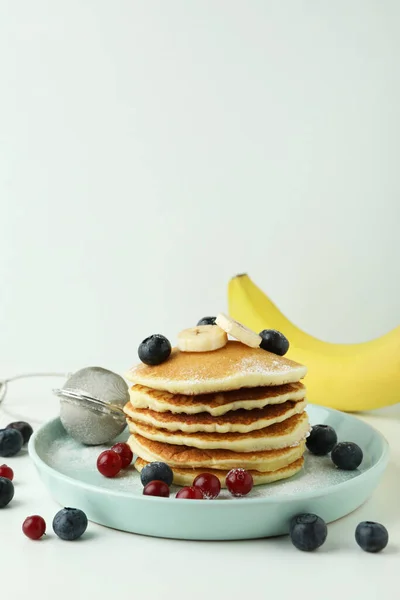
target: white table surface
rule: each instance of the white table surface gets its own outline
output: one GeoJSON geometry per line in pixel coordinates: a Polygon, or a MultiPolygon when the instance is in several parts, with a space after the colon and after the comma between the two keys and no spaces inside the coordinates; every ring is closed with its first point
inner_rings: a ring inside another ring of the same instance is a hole
{"type": "MultiPolygon", "coordinates": [[[[400,411],[396,408],[360,417],[381,431],[389,441],[391,448],[390,464],[379,487],[369,501],[353,514],[329,526],[327,542],[318,552],[308,554],[297,551],[286,537],[251,541],[229,542],[191,542],[151,538],[115,531],[90,523],[86,535],[77,542],[63,542],[54,535],[51,528],[52,519],[59,507],[51,498],[26,453],[10,459],[4,459],[15,471],[15,497],[11,504],[0,512],[0,532],[1,598],[26,599],[33,596],[63,600],[74,598],[103,599],[128,597],[133,600],[188,598],[192,600],[213,598],[246,599],[250,596],[279,599],[302,598],[322,600],[355,598],[365,600],[380,598],[387,600],[399,598],[398,578],[400,563],[400,411]],[[375,520],[383,523],[389,529],[390,541],[386,550],[378,555],[370,555],[360,550],[354,540],[354,528],[361,520],[375,520]],[[32,542],[21,533],[22,521],[30,514],[41,514],[47,522],[49,535],[41,542],[32,542]]],[[[49,391],[60,382],[41,379],[16,382],[10,386],[6,401],[0,408],[0,426],[19,419],[29,420],[34,427],[57,414],[57,402],[49,391]]]]}

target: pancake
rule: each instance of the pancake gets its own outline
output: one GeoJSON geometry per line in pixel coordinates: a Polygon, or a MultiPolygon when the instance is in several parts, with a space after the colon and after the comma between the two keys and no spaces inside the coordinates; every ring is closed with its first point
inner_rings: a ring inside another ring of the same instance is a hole
{"type": "Polygon", "coordinates": [[[239,452],[249,452],[282,448],[298,443],[306,437],[310,429],[307,413],[295,415],[284,421],[259,430],[243,433],[205,433],[199,432],[195,433],[173,432],[163,429],[159,429],[147,424],[132,421],[128,416],[127,420],[130,433],[138,434],[148,439],[176,445],[183,445],[203,449],[224,449],[239,452]]]}
{"type": "Polygon", "coordinates": [[[303,456],[305,449],[305,441],[301,442],[297,445],[287,448],[256,452],[234,452],[227,450],[202,450],[185,446],[172,445],[147,439],[138,435],[131,435],[127,441],[134,454],[149,462],[161,461],[166,463],[172,467],[185,468],[212,469],[229,470],[233,468],[242,468],[259,471],[274,471],[282,468],[303,456]]]}
{"type": "Polygon", "coordinates": [[[214,416],[219,416],[231,411],[242,409],[250,410],[255,408],[259,409],[268,405],[284,403],[290,400],[296,401],[304,399],[306,395],[306,388],[301,382],[277,386],[273,386],[249,388],[245,388],[218,393],[191,395],[173,394],[160,390],[155,390],[139,385],[132,386],[130,390],[130,403],[132,407],[142,409],[147,408],[159,412],[168,411],[172,413],[196,414],[206,412],[214,416]]]}
{"type": "MultiPolygon", "coordinates": [[[[253,477],[254,485],[258,485],[270,483],[291,477],[297,473],[302,469],[304,462],[304,458],[300,458],[284,467],[275,471],[263,472],[249,470],[253,477]]],[[[181,486],[192,485],[194,478],[203,472],[202,470],[196,469],[173,468],[173,483],[181,486]]],[[[225,479],[228,472],[227,470],[208,470],[207,472],[215,475],[219,478],[222,488],[226,488],[225,479]]],[[[138,458],[135,463],[135,467],[139,472],[143,469],[147,462],[142,459],[138,458]]]]}
{"type": "Polygon", "coordinates": [[[154,389],[167,391],[173,393],[192,395],[239,389],[245,387],[274,386],[297,382],[305,376],[307,371],[306,367],[288,359],[258,348],[251,348],[240,342],[229,341],[225,347],[211,352],[200,352],[196,353],[182,352],[174,347],[168,360],[158,366],[149,366],[142,363],[132,368],[126,375],[127,379],[135,383],[154,389]]]}
{"type": "Polygon", "coordinates": [[[170,431],[181,431],[187,433],[203,432],[208,433],[227,433],[232,432],[245,433],[264,428],[283,421],[296,414],[303,412],[307,404],[306,399],[298,402],[290,401],[285,403],[268,406],[260,409],[248,410],[242,409],[227,413],[216,418],[208,413],[199,413],[194,415],[178,414],[153,411],[149,409],[135,409],[129,402],[124,408],[125,413],[134,421],[170,431]]]}

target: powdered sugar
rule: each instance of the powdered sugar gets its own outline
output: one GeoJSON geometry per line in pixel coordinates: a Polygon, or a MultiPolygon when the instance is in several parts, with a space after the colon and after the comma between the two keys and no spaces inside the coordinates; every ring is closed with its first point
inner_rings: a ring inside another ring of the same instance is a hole
{"type": "MultiPolygon", "coordinates": [[[[93,447],[83,446],[68,436],[60,424],[56,435],[44,435],[36,440],[36,446],[42,460],[55,470],[77,481],[113,492],[127,492],[135,495],[142,494],[142,486],[139,475],[132,466],[122,472],[116,477],[112,479],[105,478],[97,471],[96,464],[98,454],[110,446],[99,446],[93,447]]],[[[222,490],[219,498],[235,501],[245,501],[251,498],[283,497],[295,495],[302,492],[311,492],[315,490],[322,490],[328,486],[333,486],[358,476],[370,466],[370,458],[364,452],[364,460],[360,469],[352,472],[339,470],[334,466],[329,457],[316,457],[306,452],[305,457],[305,465],[301,472],[289,479],[266,485],[254,487],[250,495],[242,500],[234,499],[226,490],[222,490]]],[[[129,433],[124,432],[117,441],[126,441],[129,433]]],[[[178,488],[172,487],[170,495],[174,495],[178,488]]]]}
{"type": "Polygon", "coordinates": [[[244,375],[249,374],[265,374],[273,371],[275,375],[283,374],[289,371],[293,371],[293,367],[289,364],[284,363],[281,359],[277,358],[273,358],[270,363],[267,367],[261,363],[256,357],[250,356],[246,356],[248,357],[243,357],[238,368],[239,372],[244,375]]]}

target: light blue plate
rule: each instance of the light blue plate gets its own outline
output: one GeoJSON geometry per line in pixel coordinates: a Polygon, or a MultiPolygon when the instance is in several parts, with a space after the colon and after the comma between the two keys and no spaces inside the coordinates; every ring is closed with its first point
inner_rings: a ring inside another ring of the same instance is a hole
{"type": "MultiPolygon", "coordinates": [[[[387,442],[381,434],[365,423],[350,415],[322,407],[309,405],[307,409],[312,424],[322,423],[334,426],[340,441],[354,441],[363,448],[364,458],[361,468],[352,472],[340,471],[334,467],[329,457],[316,457],[306,452],[304,470],[288,480],[254,488],[247,498],[233,498],[225,490],[218,499],[209,501],[175,500],[173,487],[170,498],[144,497],[139,476],[132,467],[113,479],[104,478],[96,469],[96,458],[105,447],[84,447],[68,437],[58,418],[46,424],[31,437],[28,450],[44,482],[57,502],[64,506],[77,507],[84,510],[90,520],[115,529],[153,536],[184,539],[213,540],[249,539],[287,534],[290,518],[300,512],[312,512],[331,522],[349,513],[364,503],[376,487],[388,463],[389,451],[387,442]]],[[[127,432],[118,439],[127,439],[127,432]]]]}

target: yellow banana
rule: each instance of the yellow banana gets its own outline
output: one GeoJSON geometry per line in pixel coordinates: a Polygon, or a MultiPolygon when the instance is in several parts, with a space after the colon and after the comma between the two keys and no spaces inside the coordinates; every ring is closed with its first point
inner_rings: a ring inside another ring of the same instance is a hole
{"type": "Polygon", "coordinates": [[[288,339],[290,343],[288,357],[307,366],[308,370],[306,381],[309,402],[351,412],[370,410],[400,403],[400,326],[380,337],[368,342],[353,344],[337,344],[322,341],[304,332],[286,318],[268,297],[244,274],[232,278],[228,286],[228,302],[230,316],[257,332],[268,328],[280,330],[288,339]]]}

